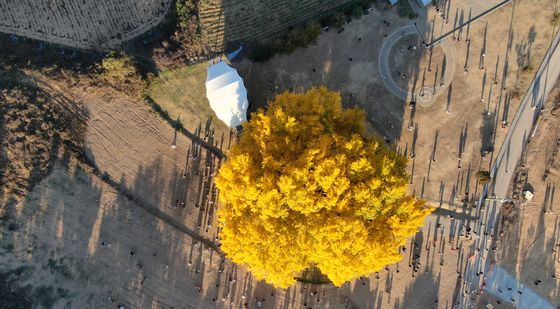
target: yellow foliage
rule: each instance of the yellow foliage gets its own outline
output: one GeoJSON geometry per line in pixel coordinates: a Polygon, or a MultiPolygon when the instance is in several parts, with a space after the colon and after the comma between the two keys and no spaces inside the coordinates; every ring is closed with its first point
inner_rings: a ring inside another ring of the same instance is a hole
{"type": "Polygon", "coordinates": [[[313,264],[337,286],[353,278],[371,273],[400,260],[398,247],[421,226],[430,209],[422,201],[406,195],[407,183],[406,160],[384,146],[379,140],[365,136],[364,113],[357,109],[342,109],[340,94],[323,88],[314,88],[303,94],[285,93],[279,95],[271,102],[267,111],[260,110],[245,124],[239,142],[231,148],[228,159],[221,168],[216,180],[224,206],[218,212],[221,229],[222,249],[233,262],[246,265],[258,279],[263,279],[279,287],[286,287],[294,283],[295,277],[313,264]]]}

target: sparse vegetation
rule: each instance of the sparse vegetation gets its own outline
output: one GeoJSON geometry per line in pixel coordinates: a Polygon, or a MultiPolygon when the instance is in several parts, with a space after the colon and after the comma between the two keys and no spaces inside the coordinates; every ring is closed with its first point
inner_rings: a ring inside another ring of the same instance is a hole
{"type": "Polygon", "coordinates": [[[199,0],[177,0],[175,6],[175,24],[170,28],[173,28],[171,36],[154,49],[153,56],[156,63],[160,66],[166,68],[173,68],[179,65],[189,63],[198,57],[208,54],[210,52],[210,48],[207,36],[201,24],[199,13],[200,4],[199,0]]]}
{"type": "Polygon", "coordinates": [[[523,67],[522,69],[523,73],[530,73],[534,71],[534,68],[532,64],[530,63],[526,63],[523,67]]]}
{"type": "Polygon", "coordinates": [[[287,34],[270,42],[263,43],[259,43],[251,50],[250,57],[255,61],[265,61],[277,54],[287,54],[291,53],[296,49],[302,47],[306,47],[315,43],[321,31],[320,25],[316,22],[312,21],[306,24],[304,28],[297,28],[288,32],[287,34]]]}
{"type": "Polygon", "coordinates": [[[128,93],[139,95],[145,90],[146,84],[145,80],[142,77],[137,67],[136,61],[130,56],[124,53],[112,51],[101,62],[102,75],[103,79],[117,89],[123,90],[128,93]]]}
{"type": "MultiPolygon", "coordinates": [[[[182,122],[187,130],[193,131],[199,123],[204,123],[210,117],[216,118],[215,114],[211,108],[206,97],[205,86],[207,67],[207,63],[202,63],[182,68],[160,72],[157,77],[152,79],[146,93],[145,101],[157,112],[174,126],[182,122]]],[[[224,124],[215,120],[214,125],[217,129],[229,130],[224,124]]]]}
{"type": "Polygon", "coordinates": [[[560,21],[560,12],[554,12],[551,18],[551,24],[554,25],[558,25],[558,24],[560,21]]]}
{"type": "Polygon", "coordinates": [[[367,8],[372,1],[366,0],[359,0],[357,1],[350,1],[328,12],[322,14],[313,20],[309,21],[305,26],[297,27],[289,31],[283,36],[270,41],[258,42],[251,50],[249,57],[255,61],[266,61],[278,54],[288,54],[301,47],[306,47],[315,43],[317,38],[321,32],[321,27],[333,27],[340,29],[354,18],[360,18],[363,14],[365,8],[367,8]]]}
{"type": "Polygon", "coordinates": [[[520,98],[523,93],[524,92],[522,92],[520,87],[515,87],[511,92],[512,97],[515,98],[520,98]]]}
{"type": "Polygon", "coordinates": [[[30,189],[50,172],[56,160],[64,156],[64,153],[73,152],[80,153],[85,132],[85,118],[86,113],[81,106],[63,97],[54,98],[42,91],[29,86],[3,81],[4,87],[0,89],[0,197],[3,193],[9,196],[24,197],[26,193],[30,189]]]}
{"type": "Polygon", "coordinates": [[[338,29],[342,28],[342,26],[346,24],[346,16],[342,13],[337,13],[334,18],[333,26],[338,29]]]}
{"type": "Polygon", "coordinates": [[[72,274],[69,268],[64,264],[65,260],[64,258],[60,258],[57,260],[49,259],[47,264],[50,270],[55,274],[61,275],[63,277],[67,279],[72,278],[72,274]]]}
{"type": "Polygon", "coordinates": [[[489,171],[485,171],[481,170],[476,173],[476,177],[479,183],[483,185],[491,182],[492,179],[489,171]]]}

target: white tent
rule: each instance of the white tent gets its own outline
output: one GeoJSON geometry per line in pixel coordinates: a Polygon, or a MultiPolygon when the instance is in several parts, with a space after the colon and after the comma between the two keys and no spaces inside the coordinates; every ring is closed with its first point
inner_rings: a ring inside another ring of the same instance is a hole
{"type": "Polygon", "coordinates": [[[207,96],[211,107],[215,112],[218,118],[225,122],[230,127],[236,127],[247,120],[246,115],[248,105],[247,92],[242,79],[234,68],[230,67],[226,62],[221,61],[215,64],[210,64],[207,74],[206,87],[207,96]]]}

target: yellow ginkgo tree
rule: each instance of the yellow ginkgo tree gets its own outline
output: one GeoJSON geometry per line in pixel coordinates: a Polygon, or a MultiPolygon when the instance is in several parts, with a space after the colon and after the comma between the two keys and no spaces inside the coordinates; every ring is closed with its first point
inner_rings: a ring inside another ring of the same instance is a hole
{"type": "Polygon", "coordinates": [[[218,212],[221,229],[220,236],[223,250],[230,259],[239,264],[246,265],[256,278],[265,280],[278,287],[288,287],[303,270],[314,265],[337,286],[353,278],[374,272],[401,259],[398,249],[422,224],[430,209],[424,202],[406,194],[407,188],[406,160],[388,148],[378,139],[366,136],[364,113],[357,109],[342,109],[340,94],[322,87],[311,89],[304,94],[286,93],[278,95],[269,105],[267,110],[259,110],[244,126],[238,143],[232,147],[216,179],[222,205],[218,212]]]}

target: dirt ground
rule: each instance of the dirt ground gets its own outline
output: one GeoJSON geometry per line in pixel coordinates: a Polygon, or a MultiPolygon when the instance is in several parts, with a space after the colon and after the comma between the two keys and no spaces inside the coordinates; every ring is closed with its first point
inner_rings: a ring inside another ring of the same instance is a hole
{"type": "MultiPolygon", "coordinates": [[[[253,110],[263,105],[281,91],[302,91],[312,86],[325,85],[341,92],[346,105],[357,105],[366,111],[368,119],[379,134],[386,137],[401,153],[410,156],[411,191],[435,205],[460,210],[461,206],[474,203],[481,189],[473,175],[480,170],[488,170],[493,158],[493,149],[498,150],[507,132],[507,126],[502,129],[502,123],[510,122],[557,29],[550,23],[555,1],[516,0],[515,11],[510,4],[471,24],[468,36],[465,28],[461,41],[448,38],[454,49],[455,63],[443,56],[439,45],[434,46],[431,62],[429,51],[418,49],[410,54],[406,48],[416,42],[407,36],[395,45],[391,62],[398,67],[391,69],[395,81],[408,91],[419,90],[422,84],[431,88],[441,77],[441,68],[446,65],[456,65],[456,73],[452,83],[437,96],[434,103],[426,107],[409,108],[409,102],[404,102],[391,94],[384,86],[378,68],[378,55],[385,35],[415,22],[421,30],[431,25],[427,16],[420,16],[415,20],[400,19],[394,10],[382,11],[375,9],[371,14],[344,26],[344,32],[331,29],[320,36],[316,45],[296,51],[289,55],[278,56],[265,63],[253,63],[247,60],[240,61],[236,66],[245,80],[253,110]],[[404,55],[399,54],[400,47],[404,49],[404,55]],[[406,78],[399,78],[399,73],[405,74],[406,78]],[[482,157],[484,150],[489,154],[482,157]]],[[[431,14],[434,7],[430,6],[426,14],[431,14]]]]}
{"type": "MultiPolygon", "coordinates": [[[[219,143],[204,135],[211,130],[201,130],[200,137],[177,135],[176,148],[170,148],[175,131],[144,104],[118,97],[98,95],[90,89],[77,89],[74,97],[90,111],[85,142],[87,163],[60,165],[22,202],[12,206],[14,215],[2,229],[0,273],[9,272],[20,286],[28,287],[33,302],[44,308],[79,307],[113,308],[122,303],[129,308],[182,308],[241,307],[286,308],[370,308],[374,306],[381,308],[428,308],[449,305],[454,302],[454,289],[471,240],[460,236],[473,218],[471,214],[461,215],[440,209],[426,220],[426,225],[402,251],[403,261],[367,278],[357,279],[339,288],[328,285],[298,284],[287,290],[276,290],[267,284],[253,280],[243,267],[237,267],[227,260],[223,260],[215,242],[215,198],[212,185],[213,171],[220,157],[219,143]],[[198,149],[196,159],[189,155],[189,149],[198,149]]],[[[50,91],[63,90],[67,90],[53,86],[50,91]]]]}
{"type": "MultiPolygon", "coordinates": [[[[422,42],[418,35],[408,35],[394,45],[391,52],[392,56],[389,62],[389,67],[392,69],[391,74],[394,81],[403,89],[408,89],[408,85],[410,82],[408,74],[410,74],[409,69],[411,64],[418,63],[429,56],[430,51],[421,46],[422,42]]],[[[432,54],[432,62],[437,65],[428,69],[429,67],[419,68],[419,71],[423,73],[426,69],[425,87],[434,87],[435,85],[440,83],[441,76],[441,69],[438,65],[442,64],[445,56],[443,50],[440,45],[436,45],[431,52],[432,54]],[[438,70],[439,73],[437,77],[434,71],[433,75],[431,70],[432,70],[438,70]]],[[[422,88],[422,86],[420,82],[417,87],[422,88]]]]}
{"type": "MultiPolygon", "coordinates": [[[[474,173],[491,162],[491,155],[481,159],[481,148],[492,146],[498,148],[508,129],[496,130],[495,143],[487,135],[503,118],[512,119],[519,97],[497,104],[501,87],[487,82],[483,93],[481,81],[498,75],[498,85],[502,82],[500,64],[497,74],[493,74],[497,56],[507,49],[510,11],[506,8],[488,18],[486,60],[487,71],[476,69],[478,62],[473,60],[468,74],[457,74],[448,95],[440,95],[432,106],[411,109],[385,89],[378,72],[377,57],[384,35],[411,21],[398,18],[394,12],[375,11],[369,16],[352,22],[340,33],[333,29],[321,35],[317,45],[259,64],[242,61],[236,65],[244,77],[254,107],[261,106],[281,90],[303,91],[310,86],[323,84],[342,92],[347,105],[358,105],[364,108],[372,125],[405,155],[411,156],[411,191],[439,206],[402,251],[403,261],[367,278],[357,279],[342,286],[298,284],[286,290],[275,290],[267,284],[252,279],[242,266],[237,267],[222,259],[216,240],[214,175],[233,136],[213,135],[210,123],[192,127],[184,134],[177,132],[143,103],[89,89],[68,89],[54,87],[82,104],[88,111],[85,163],[58,167],[22,202],[12,206],[14,215],[1,228],[0,274],[9,272],[20,286],[31,288],[31,297],[39,307],[116,308],[120,303],[129,308],[304,308],[451,308],[462,296],[460,286],[466,260],[472,255],[474,238],[468,232],[476,215],[471,207],[461,207],[461,201],[474,199],[480,189],[474,179],[474,173]],[[482,92],[491,104],[479,101],[482,92]]],[[[551,271],[558,255],[538,255],[552,249],[552,236],[558,223],[555,214],[542,213],[546,193],[535,196],[536,205],[524,205],[522,230],[529,233],[519,241],[524,264],[513,264],[510,251],[517,255],[517,248],[503,248],[501,261],[530,284],[542,263],[551,271]]],[[[547,48],[552,32],[546,16],[534,18],[536,1],[527,0],[517,3],[513,44],[524,52],[523,43],[532,32],[531,55],[536,67],[547,48]]],[[[407,69],[408,87],[412,88],[430,55],[425,52],[419,61],[411,57],[407,66],[403,60],[402,67],[407,69]]],[[[550,274],[542,273],[542,283],[533,290],[545,297],[558,299],[558,287],[550,274]]],[[[472,25],[470,53],[480,54],[486,23],[480,21],[472,25]]],[[[540,184],[531,180],[537,194],[557,183],[557,170],[550,170],[548,180],[540,184]]],[[[516,82],[515,51],[511,50],[507,87],[510,91],[516,82]]],[[[460,66],[467,55],[466,42],[453,42],[460,66]]],[[[519,76],[522,93],[531,77],[530,72],[519,76]]],[[[539,142],[539,130],[531,145],[551,145],[552,137],[539,142]]],[[[542,155],[552,152],[541,146],[536,153],[542,155]]],[[[555,204],[548,193],[548,205],[556,212],[555,204]]],[[[552,132],[555,126],[543,126],[542,132],[552,132]]],[[[426,80],[435,80],[435,70],[431,71],[426,80]]]]}
{"type": "Polygon", "coordinates": [[[263,308],[344,308],[370,308],[375,304],[383,308],[437,307],[439,303],[450,304],[454,278],[445,274],[456,272],[456,260],[463,257],[453,251],[446,253],[444,266],[440,266],[439,250],[446,251],[445,236],[436,245],[419,235],[415,240],[419,248],[413,251],[412,243],[406,247],[415,254],[431,249],[416,274],[416,280],[409,284],[413,269],[407,265],[408,253],[403,253],[404,262],[389,267],[387,271],[335,288],[329,285],[315,286],[300,283],[285,291],[275,290],[265,283],[252,280],[242,267],[237,268],[226,260],[222,265],[219,254],[203,245],[193,245],[193,238],[165,220],[156,217],[125,197],[87,170],[75,169],[60,166],[37,187],[24,203],[17,206],[16,228],[10,232],[4,231],[2,265],[23,269],[18,276],[19,284],[32,287],[32,299],[45,308],[79,307],[112,308],[122,304],[129,308],[208,308],[219,307],[242,308],[245,301],[250,308],[256,308],[260,302],[263,308]],[[5,252],[8,243],[12,248],[5,252]]]}
{"type": "MultiPolygon", "coordinates": [[[[424,31],[424,38],[431,42],[436,40],[443,35],[459,28],[470,20],[475,18],[490,10],[500,4],[504,4],[504,0],[474,0],[462,1],[440,0],[437,6],[428,6],[421,8],[418,6],[416,1],[409,1],[414,5],[414,9],[422,16],[426,16],[426,20],[430,21],[425,28],[423,24],[419,25],[421,30],[424,31]]],[[[465,27],[461,34],[458,31],[455,35],[463,36],[467,32],[465,27]]],[[[500,11],[502,8],[498,8],[500,11]]]]}
{"type": "Polygon", "coordinates": [[[527,147],[523,165],[518,167],[510,196],[514,196],[514,184],[519,183],[520,190],[532,189],[534,197],[531,201],[523,202],[520,196],[509,215],[515,219],[507,223],[503,249],[498,257],[497,264],[503,267],[519,281],[527,285],[540,296],[551,301],[553,305],[560,306],[560,222],[558,216],[560,210],[558,196],[558,187],[560,183],[560,158],[557,154],[560,150],[560,117],[559,104],[555,103],[560,90],[557,85],[545,105],[533,136],[527,147]],[[521,174],[526,175],[523,181],[521,174]],[[537,280],[543,281],[535,284],[537,280]]]}

